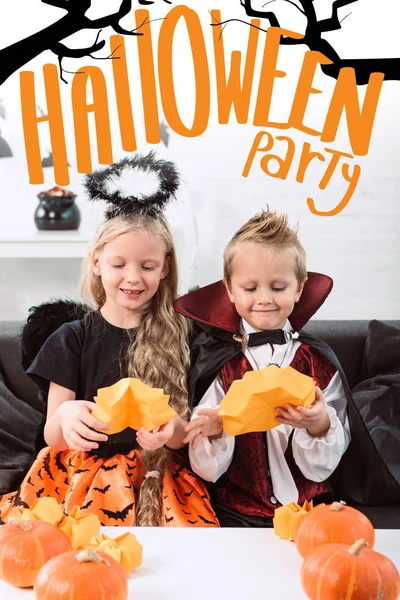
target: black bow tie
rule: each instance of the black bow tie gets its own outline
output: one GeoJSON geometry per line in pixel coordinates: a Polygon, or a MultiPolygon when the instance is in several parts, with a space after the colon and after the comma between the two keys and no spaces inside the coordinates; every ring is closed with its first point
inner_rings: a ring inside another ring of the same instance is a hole
{"type": "Polygon", "coordinates": [[[240,342],[250,347],[253,347],[269,343],[281,345],[286,343],[292,339],[296,339],[298,336],[298,332],[286,331],[279,329],[274,330],[267,330],[244,335],[236,334],[232,337],[236,342],[240,342]]]}
{"type": "Polygon", "coordinates": [[[250,347],[258,346],[269,343],[281,345],[286,343],[292,339],[297,339],[299,336],[298,332],[292,331],[285,331],[281,329],[271,330],[267,330],[244,335],[231,333],[220,329],[213,329],[211,334],[215,337],[229,343],[244,344],[250,347]]]}

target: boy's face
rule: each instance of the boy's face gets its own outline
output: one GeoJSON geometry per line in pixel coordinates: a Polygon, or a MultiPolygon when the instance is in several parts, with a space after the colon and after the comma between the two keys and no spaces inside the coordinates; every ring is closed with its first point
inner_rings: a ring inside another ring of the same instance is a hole
{"type": "Polygon", "coordinates": [[[231,280],[229,286],[226,282],[228,294],[238,313],[244,319],[257,331],[279,329],[284,327],[287,317],[292,313],[295,303],[299,300],[305,283],[299,284],[295,274],[295,258],[290,252],[274,248],[269,248],[253,243],[247,242],[238,244],[233,260],[231,280]]]}

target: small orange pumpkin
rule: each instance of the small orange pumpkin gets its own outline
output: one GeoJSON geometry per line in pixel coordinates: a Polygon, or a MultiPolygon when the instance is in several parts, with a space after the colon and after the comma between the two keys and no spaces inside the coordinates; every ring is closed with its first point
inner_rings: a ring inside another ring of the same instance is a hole
{"type": "Polygon", "coordinates": [[[83,596],[87,600],[98,600],[103,597],[109,600],[126,600],[128,593],[128,584],[127,577],[123,569],[114,559],[102,552],[95,552],[91,550],[77,550],[59,555],[47,562],[40,572],[36,580],[34,588],[36,600],[82,600],[83,596]]]}
{"type": "Polygon", "coordinates": [[[343,502],[335,502],[330,505],[319,505],[302,518],[295,533],[294,540],[296,546],[303,559],[307,556],[316,548],[321,544],[330,543],[340,543],[350,545],[359,539],[365,539],[370,547],[373,548],[375,540],[375,532],[372,524],[364,514],[357,510],[348,506],[343,502]]]}
{"type": "Polygon", "coordinates": [[[37,575],[41,568],[48,560],[57,555],[71,550],[71,544],[67,536],[54,525],[40,521],[30,521],[22,519],[16,519],[0,527],[0,578],[17,587],[29,587],[33,586],[37,575]]]}
{"type": "Polygon", "coordinates": [[[350,548],[344,544],[325,544],[320,546],[305,559],[301,573],[301,581],[304,591],[311,600],[335,600],[342,598],[348,600],[397,600],[400,593],[400,580],[398,572],[392,561],[385,556],[371,549],[366,548],[367,544],[365,540],[358,540],[350,548]]]}

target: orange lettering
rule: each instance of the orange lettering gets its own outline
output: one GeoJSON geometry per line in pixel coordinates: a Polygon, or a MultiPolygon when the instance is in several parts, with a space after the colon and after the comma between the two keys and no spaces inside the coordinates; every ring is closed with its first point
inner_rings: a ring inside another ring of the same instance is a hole
{"type": "Polygon", "coordinates": [[[269,132],[265,131],[260,131],[256,136],[253,143],[248,157],[242,173],[242,177],[248,177],[254,159],[257,152],[266,152],[272,149],[274,143],[273,136],[269,132]],[[259,146],[264,136],[267,136],[267,142],[266,146],[259,146]]]}
{"type": "Polygon", "coordinates": [[[291,111],[288,122],[288,126],[292,127],[311,135],[321,135],[319,131],[306,127],[303,122],[310,94],[320,94],[322,91],[312,87],[312,84],[316,68],[318,64],[329,64],[332,62],[322,54],[318,52],[311,51],[306,53],[304,59],[297,87],[291,111]]]}
{"type": "Polygon", "coordinates": [[[100,164],[109,164],[113,162],[111,137],[108,104],[106,83],[103,72],[97,67],[85,66],[74,76],[72,84],[72,99],[77,162],[77,169],[79,173],[88,173],[92,171],[88,116],[90,112],[94,113],[98,154],[98,160],[100,164]],[[87,104],[87,83],[89,79],[91,83],[93,99],[93,104],[87,104]]]}
{"type": "MultiPolygon", "coordinates": [[[[241,124],[245,124],[248,120],[249,110],[255,66],[259,33],[260,20],[252,20],[249,33],[245,65],[244,68],[243,81],[241,81],[241,51],[233,51],[231,55],[231,62],[229,74],[227,82],[225,64],[224,43],[222,33],[222,26],[216,26],[212,27],[213,33],[214,51],[216,74],[218,109],[218,119],[220,124],[227,124],[229,121],[230,113],[233,105],[236,116],[236,121],[241,124]]],[[[221,15],[220,11],[211,11],[212,18],[219,23],[221,22],[221,15]]]]}
{"type": "Polygon", "coordinates": [[[24,71],[20,73],[20,85],[23,127],[29,178],[30,184],[42,184],[44,180],[40,149],[38,123],[48,121],[49,126],[54,168],[54,175],[56,184],[62,186],[68,185],[70,181],[68,168],[60,91],[58,70],[56,65],[46,64],[43,68],[48,115],[38,117],[36,110],[36,99],[34,81],[34,73],[30,71],[24,71]]]}
{"type": "Polygon", "coordinates": [[[111,50],[113,57],[112,63],[115,92],[118,113],[121,141],[123,150],[130,152],[136,151],[137,146],[133,116],[128,74],[124,38],[120,35],[115,35],[110,37],[111,50]]]}
{"type": "Polygon", "coordinates": [[[342,174],[345,180],[350,184],[343,198],[339,204],[333,209],[329,211],[318,211],[315,206],[314,200],[311,198],[307,198],[307,204],[311,212],[312,213],[319,216],[334,216],[340,213],[347,205],[351,199],[353,195],[359,180],[361,173],[361,168],[358,164],[354,165],[353,173],[354,174],[350,175],[350,166],[347,162],[342,165],[342,174]]]}
{"type": "MultiPolygon", "coordinates": [[[[140,30],[144,35],[137,37],[139,63],[144,115],[144,120],[146,136],[146,141],[151,144],[156,144],[160,142],[160,132],[158,106],[153,54],[151,30],[149,24],[146,28],[142,27],[140,30]]],[[[135,10],[136,28],[138,28],[145,22],[150,24],[149,13],[147,10],[135,10]]]]}
{"type": "Polygon", "coordinates": [[[325,163],[325,157],[321,153],[317,152],[311,152],[311,145],[308,141],[303,144],[303,149],[301,155],[298,169],[296,177],[296,181],[303,184],[306,171],[309,165],[314,158],[316,158],[321,161],[325,163]]]}
{"type": "Polygon", "coordinates": [[[170,127],[178,134],[189,137],[196,137],[202,134],[207,129],[210,111],[210,83],[207,54],[201,24],[197,13],[181,4],[169,12],[168,17],[163,23],[160,31],[158,53],[160,89],[164,113],[170,127]],[[181,120],[177,105],[174,84],[172,59],[173,39],[177,23],[183,17],[188,33],[192,52],[195,80],[196,99],[193,124],[190,128],[186,127],[181,120]]]}
{"type": "Polygon", "coordinates": [[[360,109],[355,72],[353,68],[346,67],[340,70],[329,108],[321,138],[322,142],[330,142],[334,141],[343,111],[345,109],[350,142],[354,155],[364,156],[368,153],[372,130],[384,77],[384,73],[372,73],[368,83],[362,109],[360,109]]]}
{"type": "Polygon", "coordinates": [[[277,178],[286,179],[292,163],[295,151],[295,145],[294,141],[290,138],[285,136],[278,136],[275,138],[279,141],[287,141],[288,146],[285,158],[283,159],[276,155],[271,154],[263,157],[260,162],[261,167],[265,173],[272,177],[277,178]],[[269,168],[269,164],[271,160],[276,160],[279,166],[278,170],[274,174],[269,168]]]}
{"type": "Polygon", "coordinates": [[[299,39],[303,37],[302,35],[279,28],[275,27],[268,28],[265,46],[257,99],[253,124],[257,126],[269,126],[281,128],[288,128],[287,124],[268,122],[272,95],[275,78],[286,76],[286,72],[276,69],[281,37],[283,35],[299,39]]]}

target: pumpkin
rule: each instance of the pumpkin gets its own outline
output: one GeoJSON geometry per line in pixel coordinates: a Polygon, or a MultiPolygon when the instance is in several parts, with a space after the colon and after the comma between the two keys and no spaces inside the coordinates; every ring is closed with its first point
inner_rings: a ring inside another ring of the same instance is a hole
{"type": "Polygon", "coordinates": [[[350,545],[359,539],[365,539],[371,548],[374,546],[375,536],[373,525],[365,515],[359,511],[353,508],[348,506],[343,502],[335,502],[330,505],[320,505],[315,508],[306,515],[301,520],[295,533],[294,540],[296,546],[303,559],[307,556],[316,548],[321,544],[330,543],[341,543],[350,545]]]}
{"type": "Polygon", "coordinates": [[[37,575],[41,568],[48,560],[57,555],[71,550],[71,544],[67,536],[54,525],[40,521],[30,521],[22,519],[15,519],[0,527],[0,578],[17,587],[29,587],[33,586],[37,575]]]}
{"type": "Polygon", "coordinates": [[[59,555],[47,562],[40,572],[36,580],[34,588],[36,600],[95,600],[104,598],[108,600],[126,600],[128,593],[128,581],[124,570],[114,559],[102,552],[96,552],[89,550],[77,550],[59,555]]]}
{"type": "Polygon", "coordinates": [[[305,559],[301,573],[301,581],[304,591],[311,600],[336,600],[340,599],[353,600],[396,600],[400,593],[400,580],[398,572],[394,564],[385,556],[367,547],[366,540],[358,540],[350,548],[344,544],[327,544],[320,546],[305,559]]]}

